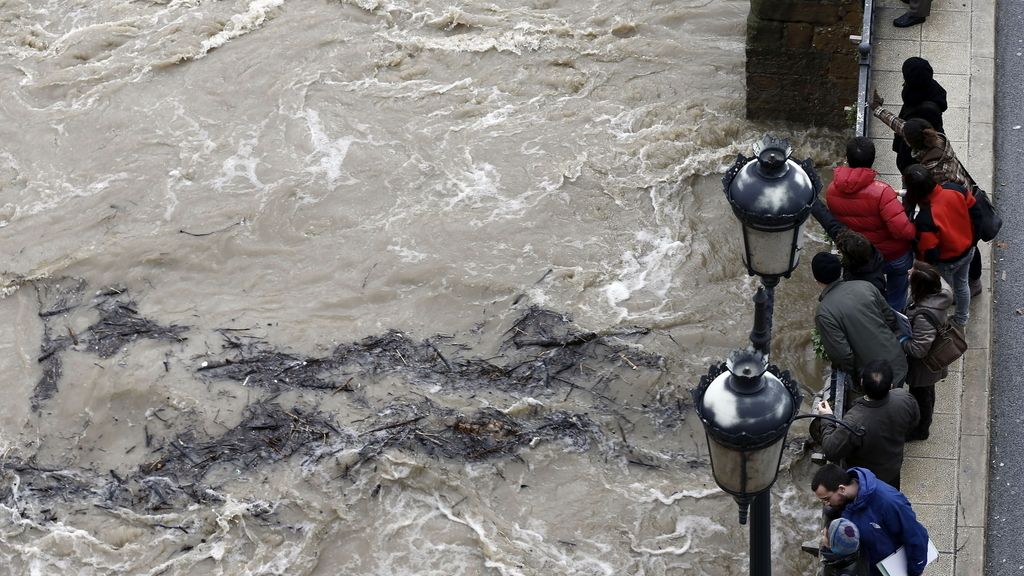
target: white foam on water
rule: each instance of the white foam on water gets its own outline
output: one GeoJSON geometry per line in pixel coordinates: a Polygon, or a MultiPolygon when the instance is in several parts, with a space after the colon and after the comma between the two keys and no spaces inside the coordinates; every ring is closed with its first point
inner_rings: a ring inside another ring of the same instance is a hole
{"type": "Polygon", "coordinates": [[[631,549],[636,552],[655,556],[666,555],[680,556],[690,552],[693,542],[703,540],[714,534],[725,534],[729,532],[727,528],[707,517],[690,515],[677,517],[674,532],[658,535],[640,542],[630,533],[631,549]]]}
{"type": "MultiPolygon", "coordinates": [[[[497,29],[492,25],[498,20],[492,20],[490,27],[472,27],[468,33],[446,36],[413,35],[406,29],[388,33],[384,36],[391,42],[401,45],[413,45],[420,49],[459,53],[478,53],[492,51],[521,55],[525,52],[555,51],[567,48],[600,52],[608,49],[592,39],[593,30],[573,30],[565,22],[545,23],[533,23],[522,21],[511,23],[511,28],[497,29]],[[581,42],[588,45],[584,47],[576,46],[581,42]]],[[[428,13],[427,18],[434,18],[428,13]]]]}
{"type": "Polygon", "coordinates": [[[179,202],[177,196],[174,191],[175,188],[188,186],[192,184],[183,177],[179,170],[175,169],[169,172],[167,176],[167,190],[165,195],[167,202],[164,211],[163,217],[165,221],[170,221],[179,202]]]}
{"type": "Polygon", "coordinates": [[[508,564],[502,556],[501,549],[489,535],[480,521],[468,516],[460,517],[448,506],[439,497],[436,501],[437,509],[452,522],[466,526],[474,534],[484,556],[484,563],[485,567],[496,569],[503,576],[526,576],[523,572],[508,564]]]}
{"type": "Polygon", "coordinates": [[[367,93],[381,97],[394,98],[409,98],[416,99],[446,94],[454,90],[473,88],[474,82],[472,78],[468,77],[448,83],[440,83],[428,80],[410,80],[399,82],[389,82],[383,81],[378,78],[364,78],[353,81],[323,80],[324,85],[362,94],[367,93]]]}
{"type": "Polygon", "coordinates": [[[719,488],[715,487],[703,489],[685,490],[678,491],[670,495],[666,495],[658,489],[640,484],[634,484],[629,487],[634,489],[639,493],[647,492],[647,495],[639,498],[639,502],[651,502],[658,501],[666,505],[672,504],[679,500],[686,498],[700,499],[709,496],[717,496],[725,493],[719,488]]]}
{"type": "Polygon", "coordinates": [[[794,520],[800,525],[813,530],[821,520],[821,508],[818,501],[814,497],[809,488],[805,491],[801,490],[791,483],[785,483],[777,482],[773,491],[773,501],[777,506],[780,515],[794,520]]]}
{"type": "MultiPolygon", "coordinates": [[[[502,175],[497,166],[485,161],[474,161],[470,149],[463,149],[462,161],[444,166],[444,177],[439,179],[432,187],[433,193],[427,201],[437,198],[441,200],[440,210],[466,216],[468,224],[476,228],[484,227],[493,222],[518,219],[549,196],[552,192],[543,188],[527,189],[518,194],[502,183],[502,175]]],[[[423,207],[418,206],[416,212],[421,212],[423,207]]]]}
{"type": "MultiPolygon", "coordinates": [[[[315,110],[305,109],[304,113],[310,135],[310,140],[314,150],[312,156],[320,158],[318,164],[306,170],[315,174],[324,174],[329,184],[336,185],[339,178],[343,173],[342,167],[351,145],[358,140],[350,136],[335,138],[329,136],[326,129],[321,122],[319,112],[315,110]]],[[[341,184],[355,184],[359,181],[350,177],[344,180],[341,184]]]]}
{"type": "MultiPolygon", "coordinates": [[[[265,186],[259,179],[255,171],[262,161],[253,154],[258,143],[258,139],[254,136],[239,141],[236,153],[223,161],[221,167],[221,175],[212,182],[213,187],[218,190],[222,190],[236,179],[242,179],[253,187],[263,190],[265,186]]],[[[244,190],[250,190],[247,185],[244,190]]]]}
{"type": "Polygon", "coordinates": [[[472,124],[472,129],[483,131],[497,125],[503,124],[511,117],[519,112],[516,106],[509,104],[491,111],[481,118],[472,124]]]}
{"type": "Polygon", "coordinates": [[[532,397],[525,397],[520,399],[506,409],[500,410],[504,413],[513,416],[519,416],[525,414],[536,414],[546,407],[544,403],[532,397]]]}
{"type": "Polygon", "coordinates": [[[387,251],[398,255],[402,262],[411,263],[421,262],[429,258],[429,254],[423,253],[407,247],[405,247],[400,244],[392,244],[387,247],[387,251]]]}
{"type": "Polygon", "coordinates": [[[202,42],[198,53],[192,58],[197,59],[204,57],[211,50],[222,46],[229,41],[261,27],[266,21],[271,11],[283,5],[285,0],[254,0],[248,4],[245,12],[233,15],[222,31],[202,42]]]}
{"type": "Polygon", "coordinates": [[[619,268],[615,273],[617,279],[609,282],[601,288],[607,303],[617,313],[617,321],[621,322],[632,317],[643,316],[657,312],[665,305],[664,298],[668,291],[672,287],[675,271],[688,252],[683,243],[673,238],[670,230],[664,229],[656,232],[648,231],[637,232],[635,236],[637,247],[622,253],[619,268]],[[634,314],[626,307],[619,305],[629,300],[638,290],[648,290],[663,302],[653,310],[643,310],[634,314]]]}
{"type": "Polygon", "coordinates": [[[528,296],[529,301],[540,307],[547,307],[551,298],[543,287],[534,286],[527,289],[524,293],[528,296]]]}
{"type": "Polygon", "coordinates": [[[35,196],[40,200],[15,208],[17,212],[25,216],[37,214],[53,210],[77,198],[88,198],[102,193],[109,189],[113,183],[133,180],[135,176],[122,172],[107,175],[99,180],[83,185],[74,184],[70,182],[63,181],[50,185],[40,182],[29,183],[28,190],[37,190],[35,196]]]}
{"type": "MultiPolygon", "coordinates": [[[[473,165],[460,173],[449,173],[446,180],[437,185],[447,197],[446,211],[451,211],[457,206],[466,209],[479,208],[483,206],[485,199],[500,199],[498,188],[500,184],[500,175],[494,165],[484,162],[473,165]]],[[[467,149],[466,153],[466,160],[472,163],[467,149]]]]}

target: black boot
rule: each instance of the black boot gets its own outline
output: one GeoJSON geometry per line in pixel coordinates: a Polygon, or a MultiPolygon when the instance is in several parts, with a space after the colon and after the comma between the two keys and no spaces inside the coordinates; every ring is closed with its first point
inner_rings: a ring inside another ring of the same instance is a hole
{"type": "Polygon", "coordinates": [[[898,28],[904,28],[909,27],[923,23],[927,20],[925,17],[914,15],[908,12],[899,17],[894,20],[893,25],[898,28]]]}

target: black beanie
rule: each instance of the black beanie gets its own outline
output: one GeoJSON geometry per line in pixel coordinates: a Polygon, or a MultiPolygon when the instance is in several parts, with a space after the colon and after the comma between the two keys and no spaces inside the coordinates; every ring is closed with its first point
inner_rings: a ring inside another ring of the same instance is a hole
{"type": "Polygon", "coordinates": [[[842,273],[842,266],[840,260],[836,255],[826,252],[819,252],[813,257],[811,265],[813,275],[816,281],[825,284],[830,284],[840,278],[842,273]]]}

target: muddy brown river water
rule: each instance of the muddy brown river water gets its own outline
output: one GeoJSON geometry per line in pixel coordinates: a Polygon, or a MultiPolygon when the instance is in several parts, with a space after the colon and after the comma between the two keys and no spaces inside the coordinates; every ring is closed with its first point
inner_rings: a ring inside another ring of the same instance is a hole
{"type": "MultiPolygon", "coordinates": [[[[426,0],[48,1],[0,0],[0,244],[3,248],[0,348],[0,563],[9,574],[604,575],[745,575],[747,531],[736,523],[736,506],[711,481],[706,445],[687,393],[712,364],[748,341],[755,284],[741,268],[737,227],[721,192],[720,174],[767,131],[790,137],[799,158],[811,157],[823,171],[838,157],[840,134],[744,120],[743,48],[747,2],[730,0],[583,3],[575,0],[532,0],[514,5],[426,0]]],[[[805,487],[807,468],[797,426],[773,497],[776,574],[799,574],[813,565],[796,547],[814,528],[817,506],[805,487]]],[[[809,337],[817,291],[805,266],[778,289],[773,361],[815,388],[824,367],[814,359],[809,337]]],[[[807,251],[822,247],[820,231],[810,228],[807,251]]]]}

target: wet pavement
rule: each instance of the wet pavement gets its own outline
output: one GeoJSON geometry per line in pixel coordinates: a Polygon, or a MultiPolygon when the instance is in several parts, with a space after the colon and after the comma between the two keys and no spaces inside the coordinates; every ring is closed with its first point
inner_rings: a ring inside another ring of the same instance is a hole
{"type": "MultiPolygon", "coordinates": [[[[952,367],[949,376],[937,385],[934,422],[929,440],[908,444],[901,485],[941,555],[927,570],[925,574],[969,576],[985,573],[985,537],[990,419],[989,408],[992,346],[992,246],[982,242],[984,292],[972,300],[968,337],[970,348],[961,361],[952,367]]],[[[900,0],[883,0],[876,4],[873,32],[874,42],[871,82],[892,110],[899,106],[902,83],[901,65],[907,57],[918,56],[928,60],[935,71],[935,78],[947,89],[949,108],[943,117],[946,133],[962,161],[983,188],[992,191],[995,60],[995,3],[978,0],[934,0],[931,14],[923,25],[901,29],[893,27],[892,21],[907,9],[900,0]]],[[[875,166],[885,180],[898,189],[902,187],[891,148],[892,134],[888,127],[872,118],[868,132],[877,144],[878,156],[875,166]]]]}

